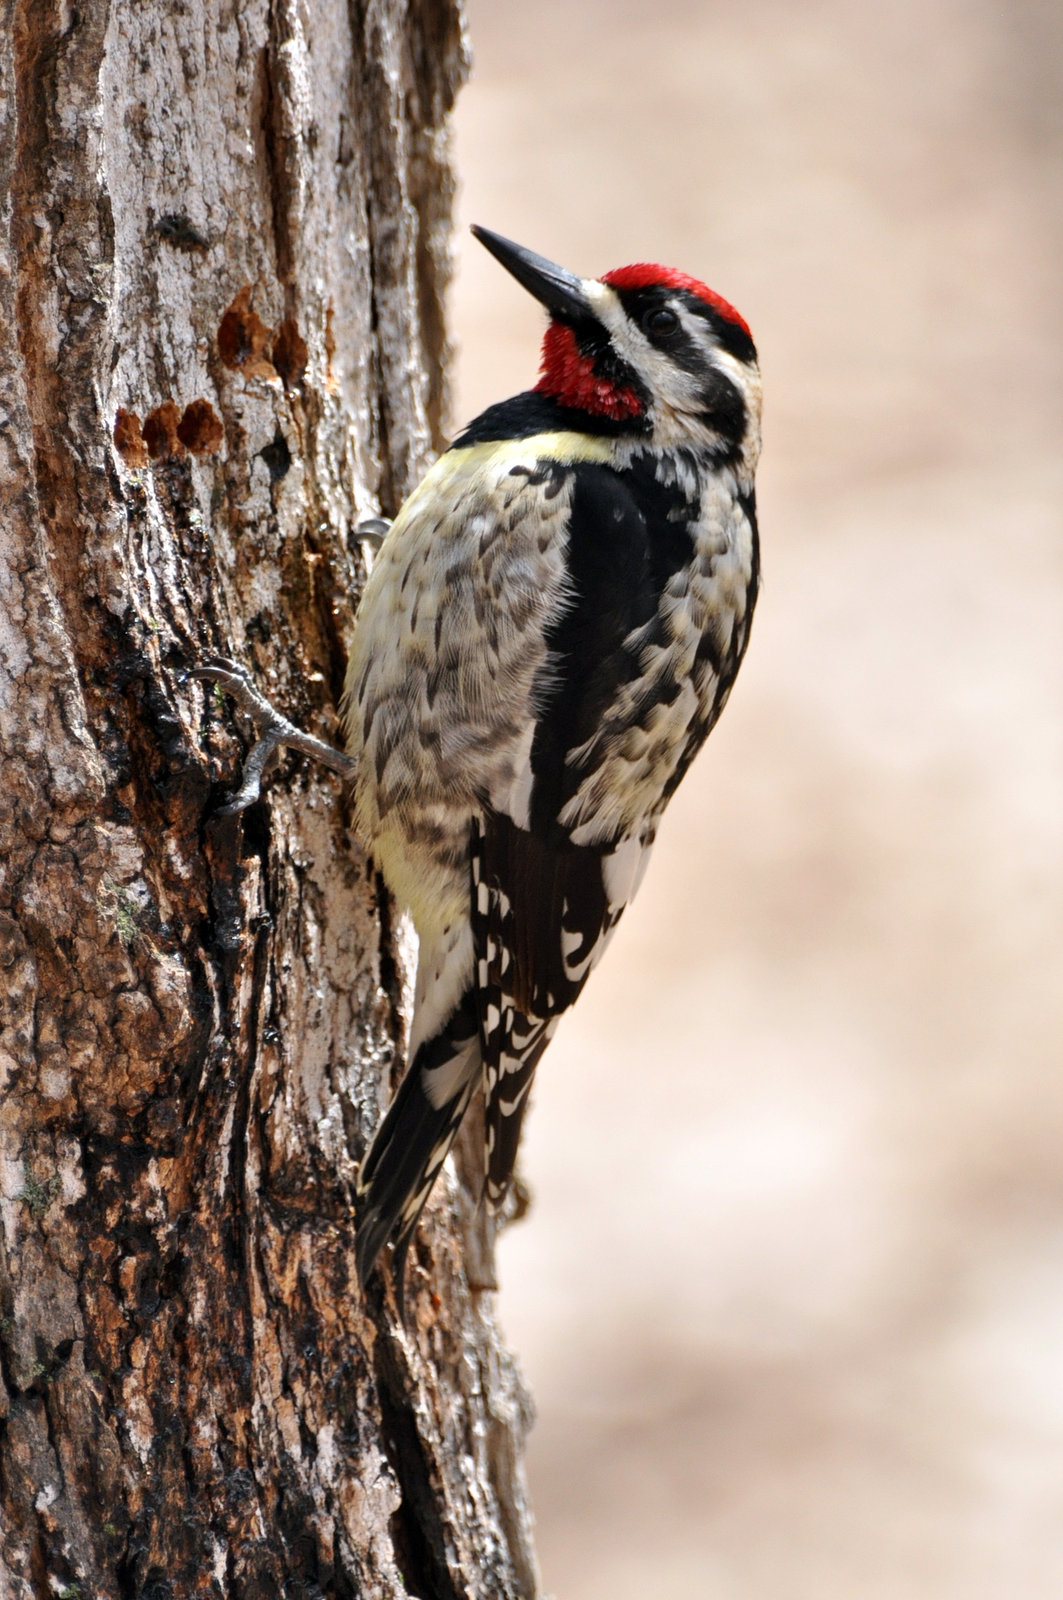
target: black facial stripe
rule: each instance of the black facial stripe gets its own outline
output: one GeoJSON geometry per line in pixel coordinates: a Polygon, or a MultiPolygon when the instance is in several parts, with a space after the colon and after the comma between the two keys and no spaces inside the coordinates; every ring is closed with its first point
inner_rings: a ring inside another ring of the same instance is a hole
{"type": "MultiPolygon", "coordinates": [[[[642,325],[648,311],[669,304],[681,303],[685,309],[710,322],[722,349],[732,348],[724,338],[722,330],[742,331],[721,317],[691,292],[662,286],[618,291],[625,312],[640,328],[646,338],[678,367],[690,373],[701,385],[702,417],[705,423],[731,445],[739,445],[744,436],[747,420],[745,403],[738,388],[714,363],[703,347],[681,324],[672,331],[656,332],[642,325]]],[[[751,358],[753,351],[752,341],[742,335],[751,358]]]]}
{"type": "Polygon", "coordinates": [[[657,285],[636,289],[620,289],[616,291],[626,313],[652,343],[685,365],[675,343],[678,336],[690,344],[689,336],[681,333],[657,335],[642,327],[642,319],[648,311],[660,306],[679,304],[687,311],[708,322],[721,348],[745,364],[756,361],[756,350],[752,339],[742,327],[726,318],[689,290],[657,285]]]}
{"type": "Polygon", "coordinates": [[[697,376],[701,376],[710,366],[705,350],[680,323],[675,329],[664,333],[658,333],[640,326],[643,335],[676,366],[697,376]]]}
{"type": "Polygon", "coordinates": [[[622,289],[617,291],[625,313],[651,345],[665,354],[681,368],[696,373],[703,371],[706,365],[705,353],[677,319],[675,328],[661,330],[646,326],[647,314],[656,309],[673,309],[677,301],[685,304],[693,297],[663,286],[635,289],[622,289]]]}
{"type": "Polygon", "coordinates": [[[706,376],[702,392],[703,407],[702,418],[706,424],[725,439],[736,445],[742,441],[746,430],[747,414],[744,400],[736,385],[717,368],[711,366],[706,376]]]}
{"type": "Polygon", "coordinates": [[[750,335],[739,325],[724,317],[697,297],[684,293],[684,299],[690,310],[710,323],[714,330],[719,344],[722,349],[744,363],[751,364],[756,361],[756,348],[750,335]]]}
{"type": "Polygon", "coordinates": [[[686,309],[709,323],[715,334],[720,347],[745,364],[756,362],[756,349],[752,338],[743,327],[727,318],[696,295],[686,290],[679,290],[679,296],[686,309]]]}
{"type": "Polygon", "coordinates": [[[589,319],[572,324],[580,354],[591,360],[596,376],[614,386],[631,390],[639,398],[641,411],[645,410],[650,398],[644,382],[632,367],[618,355],[607,331],[598,321],[589,319]]]}

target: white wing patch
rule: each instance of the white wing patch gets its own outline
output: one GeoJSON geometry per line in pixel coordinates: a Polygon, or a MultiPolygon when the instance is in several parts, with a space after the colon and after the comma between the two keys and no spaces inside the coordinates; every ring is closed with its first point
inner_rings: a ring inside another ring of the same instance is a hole
{"type": "MultiPolygon", "coordinates": [[[[414,1010],[407,1055],[409,1060],[413,1060],[420,1045],[436,1036],[453,1013],[473,977],[474,965],[472,929],[466,919],[452,924],[435,937],[422,939],[419,951],[414,1010]]],[[[432,1100],[437,1106],[443,1102],[432,1100]]]]}
{"type": "Polygon", "coordinates": [[[529,720],[513,751],[513,772],[491,795],[491,802],[494,809],[509,816],[518,827],[526,829],[530,826],[530,817],[534,775],[532,765],[532,749],[536,728],[535,720],[529,720]]]}
{"type": "Polygon", "coordinates": [[[439,1110],[448,1104],[477,1072],[480,1064],[479,1041],[475,1036],[463,1042],[460,1050],[446,1061],[434,1067],[422,1069],[421,1080],[425,1095],[434,1109],[439,1110]]]}
{"type": "Polygon", "coordinates": [[[644,877],[655,838],[629,836],[620,840],[616,847],[602,858],[603,882],[611,915],[618,916],[634,897],[644,877]]]}

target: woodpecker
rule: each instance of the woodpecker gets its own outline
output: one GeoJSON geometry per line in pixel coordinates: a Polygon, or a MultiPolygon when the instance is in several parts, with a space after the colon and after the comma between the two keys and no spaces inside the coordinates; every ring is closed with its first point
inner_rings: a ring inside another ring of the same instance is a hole
{"type": "Polygon", "coordinates": [[[760,444],[761,387],[754,342],[740,313],[703,283],[673,268],[641,263],[584,279],[483,227],[474,236],[549,312],[538,383],[531,390],[489,408],[460,434],[402,506],[377,555],[357,614],[343,706],[357,829],[418,932],[419,955],[407,1071],[360,1168],[356,1259],[362,1284],[389,1240],[398,1284],[416,1223],[474,1094],[485,1096],[484,1196],[498,1208],[510,1185],[533,1073],[563,1013],[576,1000],[640,883],[664,808],[724,707],[747,646],[759,580],[754,478],[760,444]]]}

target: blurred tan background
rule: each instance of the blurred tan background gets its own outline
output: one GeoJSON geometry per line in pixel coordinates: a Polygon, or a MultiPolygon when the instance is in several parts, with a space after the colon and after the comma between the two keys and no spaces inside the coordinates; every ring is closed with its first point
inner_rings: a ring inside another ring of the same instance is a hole
{"type": "MultiPolygon", "coordinates": [[[[584,273],[651,258],[700,275],[744,311],[760,346],[768,407],[759,499],[766,578],[748,657],[726,715],[670,810],[642,896],[541,1069],[522,1162],[537,1204],[503,1242],[501,1316],[539,1404],[529,1457],[545,1586],[561,1600],[1018,1600],[1063,1596],[1063,468],[1060,463],[1063,311],[1063,9],[1056,0],[741,0],[715,4],[469,0],[476,68],[457,115],[462,212],[584,273]]],[[[466,235],[453,305],[459,420],[535,379],[540,312],[466,235]]]]}

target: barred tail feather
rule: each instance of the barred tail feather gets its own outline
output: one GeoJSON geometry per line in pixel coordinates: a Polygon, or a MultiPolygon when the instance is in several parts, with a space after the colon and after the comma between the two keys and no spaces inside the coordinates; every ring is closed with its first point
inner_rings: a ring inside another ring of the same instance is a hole
{"type": "Polygon", "coordinates": [[[485,1173],[484,1196],[490,1209],[498,1212],[508,1191],[515,1166],[524,1115],[527,1109],[529,1092],[536,1067],[556,1029],[558,1018],[543,1022],[520,1016],[517,1022],[511,1006],[503,1015],[507,1047],[500,1055],[496,1067],[485,1060],[484,1069],[485,1108],[485,1173]],[[513,1051],[519,1041],[519,1054],[513,1051]]]}
{"type": "Polygon", "coordinates": [[[480,1082],[481,1060],[474,998],[470,991],[438,1034],[420,1045],[361,1166],[355,1252],[359,1282],[364,1288],[380,1253],[390,1239],[393,1243],[397,1292],[401,1303],[403,1266],[409,1243],[424,1205],[455,1138],[473,1092],[480,1082]]]}

